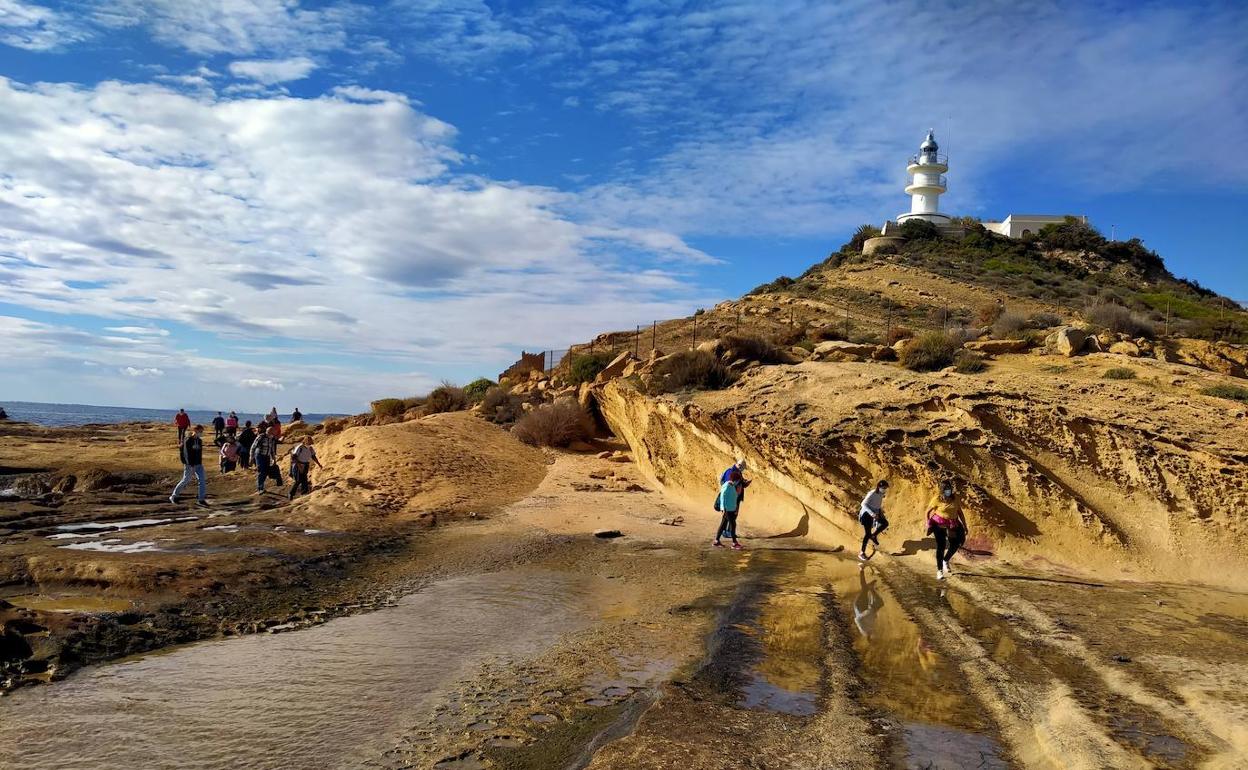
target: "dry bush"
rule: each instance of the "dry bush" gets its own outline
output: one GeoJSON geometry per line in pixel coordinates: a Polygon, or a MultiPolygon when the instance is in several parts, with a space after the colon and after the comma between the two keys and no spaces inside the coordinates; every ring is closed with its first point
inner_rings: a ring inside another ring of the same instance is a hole
{"type": "Polygon", "coordinates": [[[1137,375],[1136,371],[1130,368],[1122,367],[1115,367],[1105,371],[1102,378],[1117,380],[1123,380],[1136,379],[1137,375]]]}
{"type": "Polygon", "coordinates": [[[1142,337],[1152,339],[1155,335],[1155,327],[1149,319],[1122,306],[1109,304],[1104,304],[1092,308],[1087,311],[1086,316],[1089,321],[1112,332],[1126,334],[1134,338],[1142,337]]]}
{"type": "Polygon", "coordinates": [[[1248,388],[1238,386],[1221,384],[1202,388],[1201,393],[1205,395],[1248,403],[1248,388]]]}
{"type": "Polygon", "coordinates": [[[758,336],[732,334],[722,338],[722,347],[728,354],[729,360],[738,360],[757,361],[763,364],[773,364],[787,362],[788,358],[775,344],[768,340],[758,336]]]}
{"type": "Polygon", "coordinates": [[[971,374],[983,372],[988,368],[983,358],[968,350],[963,349],[957,352],[954,358],[955,371],[964,374],[971,374]]]}
{"type": "Polygon", "coordinates": [[[512,429],[512,434],[521,441],[534,446],[551,447],[565,447],[575,441],[586,439],[589,434],[588,417],[574,399],[562,399],[553,403],[540,406],[521,417],[512,429]]]}
{"type": "Polygon", "coordinates": [[[936,332],[927,332],[911,341],[902,351],[900,359],[903,366],[914,371],[935,371],[946,367],[954,363],[955,357],[963,343],[962,335],[956,333],[936,332]]]}
{"type": "Polygon", "coordinates": [[[696,350],[676,353],[660,361],[656,367],[649,381],[648,391],[653,394],[691,389],[720,389],[733,383],[733,376],[717,357],[709,352],[696,350]]]}
{"type": "Polygon", "coordinates": [[[1006,339],[1010,338],[1024,330],[1027,325],[1026,319],[1020,314],[1012,312],[1003,312],[995,321],[992,325],[992,337],[999,339],[1006,339]]]}
{"type": "Polygon", "coordinates": [[[978,307],[976,311],[975,321],[978,326],[988,326],[993,325],[1002,314],[1004,309],[1002,305],[998,303],[987,303],[978,307]]]}
{"type": "Polygon", "coordinates": [[[520,416],[522,399],[512,394],[506,389],[498,385],[489,389],[485,394],[481,402],[481,413],[485,418],[497,423],[504,424],[513,422],[520,416]]]}
{"type": "Polygon", "coordinates": [[[773,344],[782,348],[789,348],[796,345],[805,339],[807,333],[806,329],[800,326],[790,326],[781,329],[770,336],[770,340],[773,344]]]}
{"type": "Polygon", "coordinates": [[[1028,325],[1036,329],[1047,329],[1062,325],[1063,321],[1062,317],[1054,313],[1048,312],[1039,312],[1031,315],[1028,319],[1028,325]]]}
{"type": "Polygon", "coordinates": [[[833,341],[842,341],[847,339],[846,328],[846,324],[841,322],[811,329],[809,335],[810,339],[816,342],[833,341]]]}
{"type": "Polygon", "coordinates": [[[444,382],[432,391],[425,400],[423,408],[425,414],[429,415],[450,412],[461,411],[467,408],[469,404],[463,389],[448,382],[444,382]]]}
{"type": "Polygon", "coordinates": [[[884,340],[884,344],[890,347],[899,341],[912,338],[915,334],[910,328],[903,326],[895,326],[889,330],[884,340]]]}
{"type": "Polygon", "coordinates": [[[401,417],[405,410],[404,400],[396,398],[384,398],[372,402],[370,404],[374,417],[384,419],[401,417]]]}

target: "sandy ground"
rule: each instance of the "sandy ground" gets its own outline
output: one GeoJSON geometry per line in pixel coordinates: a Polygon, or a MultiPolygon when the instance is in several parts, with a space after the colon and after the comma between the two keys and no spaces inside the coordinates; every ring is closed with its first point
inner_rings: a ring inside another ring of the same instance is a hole
{"type": "MultiPolygon", "coordinates": [[[[318,498],[293,507],[264,507],[245,495],[245,482],[213,482],[218,501],[237,492],[246,502],[226,518],[240,530],[203,532],[207,519],[158,526],[178,545],[241,536],[275,552],[251,555],[252,566],[200,552],[81,555],[124,575],[138,576],[143,569],[178,570],[176,577],[143,594],[132,581],[25,582],[10,575],[5,591],[38,620],[67,618],[68,627],[111,629],[124,641],[111,600],[125,601],[141,626],[158,629],[163,607],[197,607],[193,586],[220,580],[212,622],[245,632],[238,607],[223,596],[275,597],[268,609],[299,601],[304,622],[373,606],[447,576],[528,567],[582,576],[594,590],[594,616],[533,655],[488,661],[453,684],[423,718],[413,720],[389,749],[360,758],[359,766],[382,768],[645,768],[1022,767],[1026,768],[1241,767],[1248,759],[1248,599],[1243,594],[1172,584],[1075,579],[1048,571],[959,559],[951,581],[933,580],[930,541],[900,525],[885,535],[882,549],[866,566],[762,510],[763,500],[748,500],[742,515],[743,553],[709,548],[717,514],[659,491],[632,465],[580,454],[531,452],[487,472],[529,481],[511,501],[491,496],[484,505],[461,487],[427,484],[441,514],[435,527],[385,481],[394,466],[364,479],[369,494],[394,498],[374,520],[367,503],[343,516],[358,528],[330,548],[298,546],[314,535],[274,533],[275,527],[313,524],[318,498]],[[305,571],[332,557],[339,566],[287,587],[256,581],[305,571]],[[396,532],[390,548],[356,546],[396,532]],[[599,530],[619,530],[621,537],[594,537],[599,530]]],[[[1,551],[7,560],[60,557],[41,541],[52,524],[15,514],[1,551]]],[[[430,446],[468,435],[481,454],[463,467],[490,460],[476,425],[456,417],[405,430],[427,430],[430,446]]],[[[347,484],[342,457],[365,442],[345,434],[324,443],[330,465],[321,494],[335,497],[347,484]]],[[[90,512],[68,502],[58,521],[82,521],[90,512]]],[[[203,636],[193,624],[186,639],[203,636]]]]}

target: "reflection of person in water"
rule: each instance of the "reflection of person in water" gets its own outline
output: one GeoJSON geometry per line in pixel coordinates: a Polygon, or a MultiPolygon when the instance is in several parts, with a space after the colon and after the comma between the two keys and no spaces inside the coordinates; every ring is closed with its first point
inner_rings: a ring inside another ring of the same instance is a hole
{"type": "Polygon", "coordinates": [[[859,575],[860,589],[853,603],[854,623],[862,635],[869,640],[873,632],[876,616],[884,602],[875,588],[875,581],[867,581],[865,574],[866,569],[859,569],[859,575]]]}

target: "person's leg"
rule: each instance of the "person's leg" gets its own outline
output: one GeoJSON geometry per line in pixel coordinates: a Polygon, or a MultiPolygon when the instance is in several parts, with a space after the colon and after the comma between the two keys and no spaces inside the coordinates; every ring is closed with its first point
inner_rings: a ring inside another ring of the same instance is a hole
{"type": "Polygon", "coordinates": [[[878,536],[888,528],[889,522],[883,513],[880,513],[875,519],[874,523],[875,528],[871,536],[871,538],[876,545],[879,546],[878,536]]]}
{"type": "Polygon", "coordinates": [[[949,531],[949,540],[944,559],[946,566],[952,558],[952,557],[960,548],[964,543],[966,538],[966,530],[961,527],[957,527],[949,531]]]}
{"type": "Polygon", "coordinates": [[[947,530],[943,527],[937,526],[933,528],[933,532],[936,542],[936,549],[935,553],[936,559],[936,563],[938,571],[943,569],[943,563],[945,559],[945,551],[947,539],[947,530]]]}
{"type": "Polygon", "coordinates": [[[871,538],[873,522],[871,516],[867,514],[860,514],[859,520],[864,532],[860,548],[860,555],[865,556],[866,547],[871,538]]]}
{"type": "Polygon", "coordinates": [[[727,534],[732,540],[734,544],[738,543],[736,526],[739,513],[739,510],[731,512],[728,516],[727,534]]]}
{"type": "Polygon", "coordinates": [[[203,464],[195,466],[195,470],[198,480],[198,502],[206,502],[206,474],[203,464]]]}
{"type": "Polygon", "coordinates": [[[721,516],[721,520],[715,533],[714,541],[718,543],[720,539],[724,534],[728,526],[728,519],[729,515],[728,512],[724,511],[721,516]]]}
{"type": "Polygon", "coordinates": [[[192,469],[190,465],[184,465],[184,471],[181,479],[175,486],[171,494],[171,499],[176,500],[183,489],[189,482],[191,477],[192,469]]]}
{"type": "Polygon", "coordinates": [[[256,483],[258,492],[263,492],[268,474],[267,458],[263,455],[258,455],[256,459],[256,468],[257,472],[256,483]]]}

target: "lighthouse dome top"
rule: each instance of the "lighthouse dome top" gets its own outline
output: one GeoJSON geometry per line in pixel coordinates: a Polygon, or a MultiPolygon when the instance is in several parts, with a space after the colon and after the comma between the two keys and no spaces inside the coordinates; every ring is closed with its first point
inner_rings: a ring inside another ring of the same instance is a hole
{"type": "Polygon", "coordinates": [[[936,141],[934,137],[934,130],[930,130],[920,147],[920,151],[934,151],[939,149],[936,141]]]}

